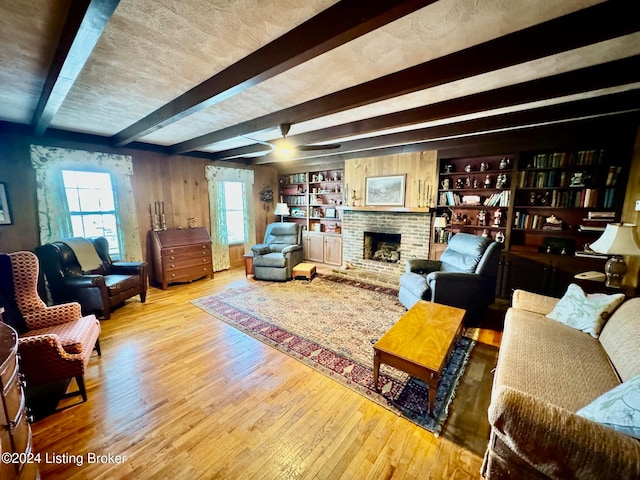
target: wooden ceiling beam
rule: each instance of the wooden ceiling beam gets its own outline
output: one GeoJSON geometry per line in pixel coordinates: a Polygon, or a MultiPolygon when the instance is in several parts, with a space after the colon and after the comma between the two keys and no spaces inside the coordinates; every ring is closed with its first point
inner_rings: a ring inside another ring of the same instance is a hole
{"type": "MultiPolygon", "coordinates": [[[[383,148],[406,146],[418,144],[422,145],[447,138],[490,133],[495,131],[532,128],[542,124],[575,121],[589,117],[615,115],[632,111],[640,111],[640,89],[624,92],[526,110],[448,124],[383,135],[377,137],[355,140],[343,143],[339,149],[322,152],[299,152],[293,160],[303,160],[320,157],[327,158],[357,152],[366,152],[383,148]]],[[[251,162],[256,165],[275,162],[271,154],[251,162]]]]}
{"type": "Polygon", "coordinates": [[[232,96],[341,45],[430,4],[437,0],[369,0],[364,8],[361,0],[342,0],[273,41],[252,53],[191,89],[112,137],[112,143],[116,146],[122,146],[232,96]]]}
{"type": "MultiPolygon", "coordinates": [[[[415,108],[339,125],[288,137],[293,144],[301,145],[327,141],[338,142],[345,137],[371,134],[398,127],[405,127],[421,123],[543,100],[628,84],[640,81],[640,56],[627,58],[530,81],[415,108]]],[[[254,155],[258,152],[267,152],[271,149],[263,145],[255,144],[210,154],[212,159],[225,160],[254,155]]]]}
{"type": "Polygon", "coordinates": [[[59,42],[40,97],[32,119],[35,134],[42,135],[51,123],[53,119],[79,75],[101,36],[108,22],[119,3],[119,0],[78,0],[71,3],[62,34],[59,42]]]}
{"type": "Polygon", "coordinates": [[[635,15],[633,7],[628,3],[611,1],[596,5],[486,42],[362,84],[339,91],[307,102],[176,144],[171,147],[172,152],[177,154],[199,149],[211,144],[274,127],[282,123],[298,123],[451,82],[578,48],[636,32],[640,30],[640,17],[635,15]]]}

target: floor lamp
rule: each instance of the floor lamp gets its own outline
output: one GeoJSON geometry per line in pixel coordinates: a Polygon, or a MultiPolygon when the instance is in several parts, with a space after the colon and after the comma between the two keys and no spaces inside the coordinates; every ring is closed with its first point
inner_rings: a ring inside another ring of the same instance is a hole
{"type": "Polygon", "coordinates": [[[284,215],[285,216],[291,215],[287,204],[285,203],[277,203],[276,206],[274,213],[276,215],[280,215],[281,219],[280,217],[281,222],[283,222],[284,215]]]}
{"type": "Polygon", "coordinates": [[[627,272],[627,266],[622,256],[640,256],[640,243],[637,236],[636,231],[637,226],[633,224],[608,224],[600,238],[590,245],[591,249],[596,252],[613,256],[605,263],[606,287],[620,288],[622,280],[627,272]]]}

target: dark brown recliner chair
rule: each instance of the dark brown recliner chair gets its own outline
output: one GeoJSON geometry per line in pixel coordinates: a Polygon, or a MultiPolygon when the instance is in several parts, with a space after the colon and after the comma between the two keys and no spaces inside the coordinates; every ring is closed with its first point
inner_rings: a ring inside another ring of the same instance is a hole
{"type": "Polygon", "coordinates": [[[140,295],[141,302],[145,303],[148,281],[148,270],[146,262],[113,262],[109,254],[108,241],[103,237],[89,238],[102,262],[102,266],[84,273],[73,251],[63,240],[39,246],[35,250],[46,278],[52,299],[56,304],[76,301],[80,303],[84,315],[95,313],[105,319],[110,319],[111,309],[136,295],[140,295]]]}

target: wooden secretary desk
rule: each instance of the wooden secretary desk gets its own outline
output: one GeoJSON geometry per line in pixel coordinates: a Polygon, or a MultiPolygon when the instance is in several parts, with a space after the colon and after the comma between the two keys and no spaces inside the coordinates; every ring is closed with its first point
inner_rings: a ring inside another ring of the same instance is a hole
{"type": "Polygon", "coordinates": [[[150,262],[152,266],[152,278],[155,284],[161,286],[162,289],[167,289],[170,283],[189,282],[205,277],[213,278],[212,249],[212,241],[206,229],[201,227],[183,229],[172,229],[156,231],[150,231],[149,236],[150,262]]]}

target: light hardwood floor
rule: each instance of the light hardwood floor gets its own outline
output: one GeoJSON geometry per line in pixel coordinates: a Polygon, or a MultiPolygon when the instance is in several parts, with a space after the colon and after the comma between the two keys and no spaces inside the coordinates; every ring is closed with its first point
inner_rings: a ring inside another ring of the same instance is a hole
{"type": "Polygon", "coordinates": [[[40,468],[43,479],[207,479],[211,478],[230,479],[478,479],[489,430],[486,415],[500,334],[487,329],[481,332],[441,436],[437,437],[306,366],[215,319],[188,302],[193,299],[247,283],[243,269],[236,269],[186,285],[171,286],[167,291],[151,288],[145,305],[135,298],[114,312],[110,320],[102,321],[102,357],[93,356],[85,376],[89,400],[33,423],[34,450],[42,455],[40,468]],[[89,454],[126,457],[107,463],[88,463],[89,454]]]}

